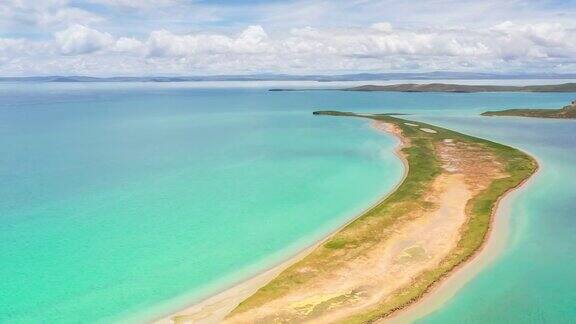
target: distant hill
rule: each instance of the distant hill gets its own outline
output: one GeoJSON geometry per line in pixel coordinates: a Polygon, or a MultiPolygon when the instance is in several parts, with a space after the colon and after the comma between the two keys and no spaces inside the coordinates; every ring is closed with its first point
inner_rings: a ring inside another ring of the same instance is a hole
{"type": "Polygon", "coordinates": [[[572,101],[571,104],[560,109],[513,109],[498,111],[490,111],[482,113],[483,116],[518,116],[523,117],[546,118],[571,119],[576,119],[576,101],[572,101]]]}
{"type": "Polygon", "coordinates": [[[501,80],[520,79],[576,79],[576,74],[536,73],[514,74],[488,73],[462,72],[446,72],[438,71],[436,72],[412,73],[364,73],[329,75],[322,75],[318,74],[306,75],[270,74],[266,73],[245,75],[216,75],[194,76],[147,76],[135,77],[129,76],[107,77],[75,76],[46,76],[24,77],[0,77],[0,82],[177,82],[200,81],[310,81],[325,82],[348,81],[374,81],[397,80],[462,80],[467,79],[472,80],[503,79],[501,80]]]}
{"type": "Polygon", "coordinates": [[[555,85],[512,86],[484,85],[462,85],[454,84],[433,83],[429,84],[407,84],[385,85],[367,85],[350,88],[341,89],[347,91],[370,91],[405,92],[441,92],[462,93],[485,92],[576,92],[576,83],[567,83],[555,85]]]}

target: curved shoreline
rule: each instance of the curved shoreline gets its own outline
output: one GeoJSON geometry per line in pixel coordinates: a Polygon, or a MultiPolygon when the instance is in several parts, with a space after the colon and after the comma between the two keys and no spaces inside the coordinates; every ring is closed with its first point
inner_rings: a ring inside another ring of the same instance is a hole
{"type": "Polygon", "coordinates": [[[369,115],[335,111],[318,111],[314,115],[365,117],[395,125],[409,144],[403,152],[407,157],[410,167],[406,180],[387,200],[352,223],[304,259],[288,269],[237,307],[226,319],[233,323],[250,323],[255,321],[282,322],[299,322],[314,321],[356,323],[372,322],[383,319],[418,300],[461,265],[474,258],[487,239],[494,213],[501,198],[533,175],[537,168],[537,162],[530,156],[512,147],[429,124],[411,121],[384,114],[369,115]]]}
{"type": "MultiPolygon", "coordinates": [[[[353,116],[373,118],[372,127],[380,131],[385,131],[399,139],[400,143],[394,151],[404,165],[404,172],[402,180],[387,194],[348,222],[311,246],[303,250],[279,265],[273,267],[254,277],[185,310],[176,313],[158,322],[163,323],[181,322],[208,323],[219,322],[242,301],[273,280],[286,269],[304,258],[321,245],[325,243],[346,227],[372,210],[379,206],[403,184],[409,172],[409,163],[405,155],[401,150],[406,147],[409,139],[400,132],[396,132],[392,129],[399,127],[394,123],[369,116],[349,114],[353,116]],[[386,129],[377,126],[382,124],[388,125],[386,129]]],[[[499,242],[494,240],[496,228],[496,217],[501,214],[500,205],[507,200],[511,193],[523,187],[526,183],[539,170],[536,162],[536,170],[525,178],[517,185],[500,194],[491,206],[487,228],[480,245],[476,247],[463,259],[441,273],[439,277],[427,284],[426,288],[406,302],[402,302],[396,307],[373,316],[372,320],[387,322],[398,322],[402,323],[420,318],[428,314],[440,306],[489,262],[481,262],[487,257],[488,247],[499,242]],[[441,302],[434,300],[433,306],[429,306],[431,300],[447,289],[442,287],[452,287],[452,293],[445,296],[441,302]]],[[[518,149],[447,130],[455,134],[508,148],[523,153],[518,149]]],[[[426,128],[419,128],[425,132],[437,133],[436,131],[426,128]]],[[[475,216],[467,215],[469,224],[475,216]]],[[[529,158],[535,161],[533,157],[524,153],[529,158]]],[[[494,261],[495,254],[488,261],[494,261]]],[[[500,252],[503,246],[494,251],[500,252]]],[[[396,119],[402,121],[408,120],[396,119]]]]}
{"type": "MultiPolygon", "coordinates": [[[[513,196],[520,194],[528,188],[530,182],[535,181],[541,168],[541,163],[537,161],[537,169],[532,175],[517,186],[510,189],[499,198],[492,211],[490,223],[486,237],[482,244],[469,259],[461,263],[434,284],[417,300],[397,310],[378,322],[396,324],[411,323],[433,313],[439,309],[452,298],[468,283],[483,270],[497,260],[506,247],[508,240],[511,205],[517,198],[513,196]]],[[[533,160],[538,161],[534,155],[528,154],[533,160]]]]}
{"type": "Polygon", "coordinates": [[[207,324],[218,323],[241,302],[271,281],[279,274],[286,269],[304,258],[318,247],[325,243],[344,228],[357,219],[380,204],[396,191],[406,178],[409,170],[408,163],[406,156],[402,153],[402,149],[406,147],[405,139],[399,134],[388,127],[392,125],[372,120],[369,124],[373,131],[387,134],[396,139],[397,143],[394,148],[393,153],[402,163],[402,175],[399,181],[385,194],[367,207],[363,209],[346,222],[309,246],[298,251],[283,261],[277,264],[267,268],[251,277],[213,294],[191,305],[179,310],[157,318],[151,322],[157,324],[188,323],[193,319],[197,324],[207,324]],[[378,127],[378,125],[385,125],[385,128],[378,127]],[[182,320],[181,317],[187,317],[182,320]]]}

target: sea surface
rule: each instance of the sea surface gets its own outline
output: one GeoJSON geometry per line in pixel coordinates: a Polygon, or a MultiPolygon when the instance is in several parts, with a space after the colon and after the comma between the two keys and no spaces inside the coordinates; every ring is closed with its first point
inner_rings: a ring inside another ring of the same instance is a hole
{"type": "MultiPolygon", "coordinates": [[[[423,319],[421,323],[544,323],[564,323],[576,319],[576,252],[576,121],[478,117],[478,113],[490,109],[559,107],[576,98],[576,94],[495,93],[460,94],[424,93],[365,93],[330,91],[268,92],[267,88],[287,85],[264,83],[60,83],[0,83],[0,323],[139,322],[156,318],[215,293],[276,264],[338,228],[389,191],[402,179],[402,163],[392,154],[397,140],[374,131],[365,120],[311,115],[314,110],[333,109],[363,112],[406,112],[416,119],[519,147],[538,157],[543,169],[533,183],[511,203],[509,240],[503,253],[440,309],[423,319]]],[[[302,87],[334,87],[342,84],[306,84],[302,87]]]]}

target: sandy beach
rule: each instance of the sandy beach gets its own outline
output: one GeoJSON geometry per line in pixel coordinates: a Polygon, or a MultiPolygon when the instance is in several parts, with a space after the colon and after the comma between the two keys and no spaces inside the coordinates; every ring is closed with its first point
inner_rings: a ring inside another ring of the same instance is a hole
{"type": "Polygon", "coordinates": [[[203,324],[220,323],[239,303],[253,294],[260,288],[268,283],[284,270],[298,261],[307,255],[325,240],[323,240],[301,251],[280,264],[273,267],[249,279],[210,297],[199,303],[193,305],[184,309],[153,322],[159,324],[186,323],[194,323],[203,324]]]}
{"type": "MultiPolygon", "coordinates": [[[[300,268],[299,273],[316,270],[301,265],[311,253],[323,248],[332,237],[350,224],[346,224],[329,236],[293,256],[286,261],[250,279],[192,306],[160,319],[155,323],[249,323],[267,321],[307,322],[311,320],[325,322],[339,322],[371,309],[379,307],[381,303],[398,297],[404,288],[416,283],[422,275],[439,267],[457,247],[462,237],[462,229],[468,222],[468,205],[474,196],[482,192],[495,180],[507,177],[503,167],[497,160],[484,152],[480,159],[475,158],[480,152],[477,147],[446,139],[435,146],[443,171],[431,184],[424,198],[426,207],[415,206],[399,221],[386,228],[384,236],[359,255],[351,257],[345,254],[339,255],[345,260],[329,274],[321,274],[312,282],[302,285],[263,304],[230,314],[241,303],[289,269],[300,268]]],[[[383,322],[407,323],[425,315],[437,308],[498,255],[505,243],[507,226],[505,217],[495,217],[502,214],[502,208],[496,213],[500,198],[492,211],[490,237],[467,261],[450,270],[428,287],[423,298],[418,297],[387,313],[387,317],[379,320],[383,322]]],[[[408,173],[408,162],[402,150],[411,146],[410,141],[396,125],[373,120],[371,126],[377,130],[386,132],[398,138],[400,143],[396,152],[404,164],[403,183],[408,173]]],[[[428,128],[416,128],[416,124],[405,123],[419,132],[435,135],[438,131],[428,128]]],[[[386,200],[387,196],[357,217],[361,217],[386,200]]],[[[511,196],[508,191],[502,207],[506,208],[511,196]]]]}
{"type": "MultiPolygon", "coordinates": [[[[354,218],[347,222],[334,231],[329,235],[310,246],[290,257],[283,262],[256,275],[251,278],[212,296],[200,302],[168,315],[152,322],[156,324],[182,324],[186,323],[205,324],[221,323],[227,315],[241,302],[253,294],[259,289],[264,286],[276,277],[287,268],[301,260],[308,255],[315,249],[327,241],[333,235],[352,222],[356,219],[354,218]]],[[[398,141],[394,153],[401,161],[403,165],[403,174],[401,180],[392,189],[389,193],[357,215],[360,216],[380,203],[396,190],[399,185],[404,181],[408,171],[408,163],[401,151],[405,144],[399,133],[387,124],[373,121],[369,124],[373,130],[394,136],[398,141]]]]}

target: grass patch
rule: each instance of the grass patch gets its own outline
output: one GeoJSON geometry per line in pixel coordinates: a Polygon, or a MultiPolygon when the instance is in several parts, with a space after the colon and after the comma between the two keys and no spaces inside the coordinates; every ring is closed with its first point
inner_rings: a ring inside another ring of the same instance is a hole
{"type": "Polygon", "coordinates": [[[324,246],[329,249],[341,249],[345,247],[348,242],[346,240],[342,238],[337,238],[339,239],[334,239],[327,242],[324,246]]]}

